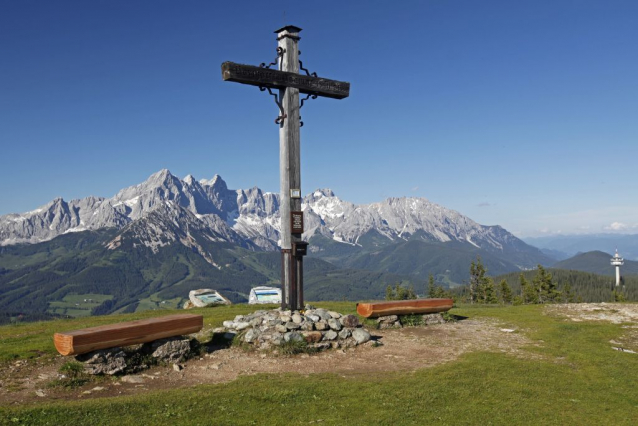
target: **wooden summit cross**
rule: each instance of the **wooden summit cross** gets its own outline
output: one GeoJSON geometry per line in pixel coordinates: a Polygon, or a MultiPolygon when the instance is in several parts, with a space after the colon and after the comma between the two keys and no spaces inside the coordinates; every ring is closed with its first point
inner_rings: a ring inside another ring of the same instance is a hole
{"type": "Polygon", "coordinates": [[[304,222],[301,207],[300,150],[300,116],[299,111],[306,99],[315,99],[319,96],[339,99],[348,98],[350,83],[317,77],[316,73],[311,74],[304,68],[299,58],[298,44],[300,28],[289,25],[276,31],[278,43],[277,56],[274,62],[268,65],[262,63],[259,67],[226,62],[222,63],[222,76],[224,81],[231,81],[256,86],[262,91],[267,90],[274,98],[281,113],[274,122],[279,125],[280,145],[280,190],[282,282],[282,308],[296,310],[303,308],[303,257],[307,252],[307,243],[302,241],[303,226],[304,222]],[[305,98],[299,101],[299,93],[306,94],[305,98]],[[274,65],[278,65],[279,70],[269,69],[274,65]],[[274,94],[271,89],[278,89],[280,94],[274,94]],[[307,75],[299,74],[300,67],[307,75]]]}

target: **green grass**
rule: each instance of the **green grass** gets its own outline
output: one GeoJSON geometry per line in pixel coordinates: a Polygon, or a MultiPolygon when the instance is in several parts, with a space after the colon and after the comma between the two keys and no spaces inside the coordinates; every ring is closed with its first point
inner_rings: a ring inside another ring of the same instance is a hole
{"type": "Polygon", "coordinates": [[[70,294],[65,296],[62,300],[58,301],[49,302],[49,307],[48,312],[56,314],[67,315],[75,318],[80,317],[85,317],[91,315],[91,310],[104,302],[113,298],[113,295],[93,294],[70,294]]]}
{"type": "Polygon", "coordinates": [[[155,294],[147,298],[140,300],[139,304],[136,310],[136,312],[148,310],[172,310],[179,309],[183,303],[181,302],[185,299],[179,297],[168,299],[162,299],[155,294]]]}
{"type": "MultiPolygon", "coordinates": [[[[505,327],[515,328],[535,343],[523,349],[527,354],[523,358],[501,353],[470,353],[453,362],[413,372],[362,374],[346,378],[330,374],[304,376],[297,374],[244,376],[230,383],[151,392],[134,396],[41,404],[29,406],[0,408],[0,424],[65,424],[71,419],[78,425],[137,425],[141,422],[156,425],[239,425],[262,424],[275,425],[322,424],[375,425],[447,424],[452,425],[613,425],[634,425],[638,416],[638,390],[634,372],[638,370],[638,355],[612,351],[609,342],[627,332],[618,325],[594,322],[574,322],[544,314],[541,306],[498,307],[462,307],[452,310],[454,314],[474,318],[489,317],[498,319],[505,327]]],[[[207,322],[215,322],[234,314],[252,311],[252,307],[238,305],[205,313],[207,322]]],[[[342,311],[354,310],[354,304],[328,303],[319,305],[342,311]]],[[[1,333],[12,327],[1,327],[1,333]]]]}

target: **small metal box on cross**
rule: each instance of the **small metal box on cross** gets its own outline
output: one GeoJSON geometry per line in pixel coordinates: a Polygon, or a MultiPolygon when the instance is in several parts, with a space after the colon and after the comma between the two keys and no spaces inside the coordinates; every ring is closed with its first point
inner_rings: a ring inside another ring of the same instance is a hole
{"type": "Polygon", "coordinates": [[[310,73],[299,59],[298,45],[300,28],[290,25],[276,31],[278,44],[276,60],[268,65],[263,63],[259,66],[244,65],[231,62],[224,62],[221,67],[223,80],[256,86],[274,96],[280,113],[275,121],[280,127],[280,172],[281,256],[282,308],[295,310],[303,309],[303,257],[307,251],[307,243],[302,241],[303,225],[303,214],[301,210],[300,147],[300,116],[299,111],[305,100],[310,98],[325,97],[336,99],[349,97],[350,83],[318,77],[316,73],[310,73]],[[300,104],[299,93],[307,95],[300,104]],[[279,94],[272,93],[272,89],[279,89],[279,94]],[[276,64],[279,70],[269,69],[276,64]],[[294,222],[291,211],[296,215],[294,222]],[[299,73],[300,69],[304,71],[305,75],[299,73]]]}

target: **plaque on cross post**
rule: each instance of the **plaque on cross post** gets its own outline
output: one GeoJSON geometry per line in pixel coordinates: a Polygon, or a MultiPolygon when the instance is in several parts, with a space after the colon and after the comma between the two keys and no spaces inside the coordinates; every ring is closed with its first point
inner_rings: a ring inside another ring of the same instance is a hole
{"type": "Polygon", "coordinates": [[[299,110],[307,99],[322,97],[341,99],[349,96],[350,83],[318,77],[316,73],[310,73],[299,59],[298,45],[300,28],[290,25],[275,31],[277,35],[277,56],[271,64],[263,63],[259,66],[244,65],[231,62],[224,62],[221,67],[223,80],[256,86],[274,96],[280,114],[274,122],[279,125],[280,147],[280,172],[281,258],[282,308],[296,310],[303,308],[303,257],[307,252],[307,243],[302,241],[303,225],[300,190],[301,186],[300,171],[300,128],[303,124],[300,120],[299,110]],[[300,102],[299,93],[306,95],[300,102]],[[279,69],[270,69],[275,65],[279,69]],[[300,75],[300,69],[306,73],[300,75]],[[273,89],[280,93],[273,93],[273,89]]]}

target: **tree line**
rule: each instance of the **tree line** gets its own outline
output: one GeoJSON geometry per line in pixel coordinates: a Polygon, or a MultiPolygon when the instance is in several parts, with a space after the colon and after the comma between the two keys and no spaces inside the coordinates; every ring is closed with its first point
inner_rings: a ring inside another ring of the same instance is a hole
{"type": "Polygon", "coordinates": [[[487,270],[482,263],[480,257],[476,260],[471,262],[468,285],[453,290],[459,299],[471,303],[497,304],[496,303],[521,305],[525,304],[600,302],[638,301],[638,276],[625,277],[621,286],[616,287],[614,278],[580,271],[553,269],[547,269],[538,264],[536,269],[515,273],[510,273],[494,278],[487,275],[487,270]]]}

